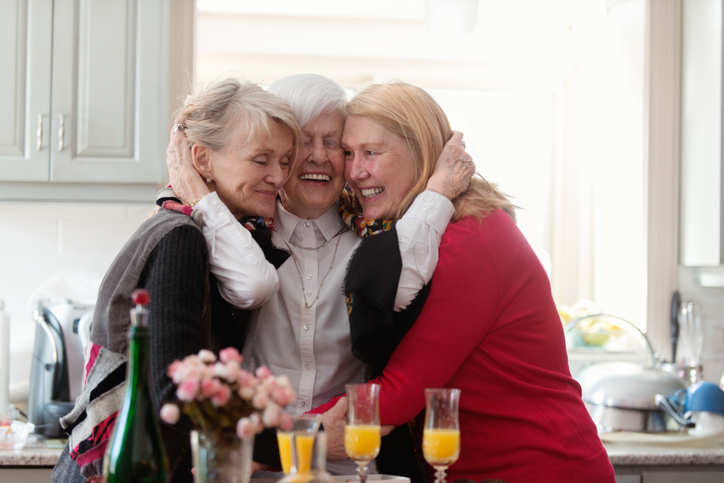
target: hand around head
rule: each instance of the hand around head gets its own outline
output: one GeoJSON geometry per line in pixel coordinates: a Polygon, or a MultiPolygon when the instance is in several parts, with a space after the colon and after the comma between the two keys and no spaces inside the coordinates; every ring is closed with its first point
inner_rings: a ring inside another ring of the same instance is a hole
{"type": "MultiPolygon", "coordinates": [[[[210,189],[194,166],[191,152],[182,129],[172,131],[169,145],[167,151],[166,163],[169,176],[169,182],[177,197],[183,202],[187,204],[196,202],[205,196],[210,193],[210,189]]],[[[179,119],[174,122],[180,125],[179,119]]]]}
{"type": "Polygon", "coordinates": [[[460,131],[453,131],[453,135],[450,140],[446,143],[435,165],[433,173],[428,182],[426,189],[434,191],[452,200],[466,190],[472,177],[475,173],[475,165],[472,158],[465,150],[465,144],[462,139],[463,135],[460,131]]]}
{"type": "Polygon", "coordinates": [[[322,419],[322,424],[327,435],[327,457],[328,461],[336,461],[348,458],[345,450],[344,439],[344,433],[346,421],[347,405],[347,396],[340,398],[334,406],[323,414],[322,419]]]}

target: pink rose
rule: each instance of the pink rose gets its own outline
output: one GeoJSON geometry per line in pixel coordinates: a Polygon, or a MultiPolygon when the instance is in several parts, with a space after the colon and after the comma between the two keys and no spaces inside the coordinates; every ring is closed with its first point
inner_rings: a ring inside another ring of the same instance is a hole
{"type": "Polygon", "coordinates": [[[179,400],[186,402],[192,401],[196,396],[199,390],[199,382],[194,379],[186,379],[177,389],[176,394],[179,400]]]}
{"type": "Polygon", "coordinates": [[[273,392],[273,398],[275,402],[281,406],[285,406],[291,403],[291,395],[287,389],[277,387],[273,392]]]}
{"type": "Polygon", "coordinates": [[[238,393],[241,398],[247,401],[249,401],[253,398],[255,394],[255,390],[253,387],[247,386],[242,386],[238,389],[238,393]]]}
{"type": "Polygon", "coordinates": [[[287,414],[282,414],[280,420],[279,428],[284,431],[289,431],[292,429],[293,425],[293,421],[291,415],[287,414]]]}
{"type": "Polygon", "coordinates": [[[223,379],[227,379],[228,371],[227,367],[224,363],[220,362],[216,362],[213,366],[213,375],[223,379]]]}
{"type": "Polygon", "coordinates": [[[218,391],[210,398],[211,402],[217,407],[226,405],[229,400],[231,396],[231,391],[228,386],[224,385],[219,385],[218,391]]]}
{"type": "Polygon", "coordinates": [[[220,382],[215,379],[204,379],[201,383],[201,394],[203,397],[208,399],[213,397],[219,390],[221,386],[220,382]]]}
{"type": "Polygon", "coordinates": [[[226,372],[224,379],[230,383],[232,383],[237,380],[242,370],[240,367],[238,362],[233,361],[225,362],[226,372]]]}
{"type": "Polygon", "coordinates": [[[227,347],[229,348],[222,349],[219,354],[219,358],[222,362],[226,362],[233,361],[240,363],[243,361],[243,357],[240,354],[237,349],[232,347],[227,347]]]}
{"type": "Polygon", "coordinates": [[[167,371],[167,376],[172,379],[173,379],[174,373],[182,366],[182,362],[178,360],[175,360],[168,366],[167,371]]]}
{"type": "Polygon", "coordinates": [[[260,366],[256,371],[256,375],[259,379],[263,380],[271,376],[272,374],[270,370],[265,366],[260,366]]]}
{"type": "Polygon", "coordinates": [[[274,427],[279,425],[281,416],[281,408],[275,404],[271,403],[266,406],[263,412],[262,416],[262,420],[263,424],[267,427],[274,427]]]}
{"type": "Polygon", "coordinates": [[[253,397],[252,402],[252,406],[257,409],[264,409],[266,406],[269,400],[268,396],[266,392],[261,391],[256,393],[253,397]]]}
{"type": "Polygon", "coordinates": [[[177,423],[179,419],[180,415],[180,410],[176,404],[165,403],[162,407],[160,411],[160,418],[165,422],[172,425],[177,423]]]}
{"type": "Polygon", "coordinates": [[[198,354],[199,358],[203,363],[207,364],[211,364],[215,362],[216,362],[216,358],[215,354],[211,351],[206,349],[201,349],[198,354]]]}
{"type": "Polygon", "coordinates": [[[236,427],[238,438],[244,438],[249,437],[254,431],[254,430],[250,421],[248,418],[241,418],[237,423],[237,427],[236,427]]]}

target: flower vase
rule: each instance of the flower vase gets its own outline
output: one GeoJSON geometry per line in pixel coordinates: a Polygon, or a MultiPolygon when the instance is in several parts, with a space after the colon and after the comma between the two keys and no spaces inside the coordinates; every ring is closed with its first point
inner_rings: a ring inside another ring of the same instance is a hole
{"type": "Polygon", "coordinates": [[[194,483],[249,483],[251,475],[254,439],[253,434],[245,438],[239,438],[234,430],[212,431],[207,432],[192,430],[191,435],[192,458],[194,470],[194,483]]]}

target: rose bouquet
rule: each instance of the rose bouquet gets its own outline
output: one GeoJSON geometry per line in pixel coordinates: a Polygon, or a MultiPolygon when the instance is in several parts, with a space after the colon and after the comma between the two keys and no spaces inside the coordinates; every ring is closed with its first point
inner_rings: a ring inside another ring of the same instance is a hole
{"type": "Polygon", "coordinates": [[[164,404],[160,412],[161,420],[174,425],[179,419],[181,411],[189,416],[196,428],[206,433],[211,432],[235,430],[240,439],[261,431],[266,427],[274,427],[291,428],[292,422],[290,416],[282,414],[282,407],[295,402],[296,395],[287,377],[283,376],[275,377],[268,368],[261,366],[253,374],[241,368],[242,357],[235,348],[227,348],[220,351],[218,360],[213,352],[203,349],[197,354],[187,356],[181,361],[177,360],[168,366],[167,374],[177,386],[176,395],[180,402],[164,404]]]}

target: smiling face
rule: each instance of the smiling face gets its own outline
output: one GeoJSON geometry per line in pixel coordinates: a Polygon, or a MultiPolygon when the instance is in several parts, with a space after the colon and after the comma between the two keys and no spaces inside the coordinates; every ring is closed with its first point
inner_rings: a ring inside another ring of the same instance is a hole
{"type": "Polygon", "coordinates": [[[283,189],[283,205],[289,211],[303,219],[316,219],[331,208],[338,199],[345,184],[344,173],[344,152],[341,146],[341,138],[345,121],[340,113],[325,111],[301,128],[304,147],[297,159],[291,176],[283,189]]]}
{"type": "Polygon", "coordinates": [[[220,199],[230,210],[237,219],[246,216],[258,216],[269,217],[273,216],[277,193],[288,177],[293,149],[293,134],[287,127],[272,121],[269,126],[269,132],[262,128],[257,129],[254,135],[249,140],[246,122],[241,122],[231,142],[219,152],[207,151],[208,161],[207,174],[213,181],[211,188],[216,190],[220,199]]]}
{"type": "Polygon", "coordinates": [[[397,211],[406,195],[412,190],[417,180],[414,158],[404,139],[387,130],[370,118],[363,116],[349,116],[346,121],[342,143],[346,154],[345,167],[345,175],[363,209],[365,218],[392,220],[396,219],[397,211]]]}

